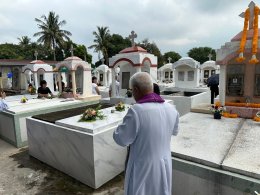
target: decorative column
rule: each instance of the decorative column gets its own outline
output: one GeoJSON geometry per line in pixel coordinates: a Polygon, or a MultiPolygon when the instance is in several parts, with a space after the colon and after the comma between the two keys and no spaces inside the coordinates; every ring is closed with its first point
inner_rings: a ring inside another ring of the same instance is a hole
{"type": "Polygon", "coordinates": [[[92,95],[92,91],[91,76],[91,70],[84,70],[83,73],[83,93],[82,97],[92,96],[90,95],[92,95]]]}
{"type": "Polygon", "coordinates": [[[112,68],[111,72],[112,70],[112,90],[111,97],[116,97],[116,84],[115,79],[116,75],[115,68],[112,68]]]}
{"type": "Polygon", "coordinates": [[[37,90],[39,86],[38,87],[38,83],[37,72],[32,73],[34,74],[34,83],[36,90],[37,90]]]}
{"type": "Polygon", "coordinates": [[[62,85],[61,72],[58,72],[58,83],[59,93],[62,93],[62,85]]]}
{"type": "Polygon", "coordinates": [[[107,86],[107,77],[106,73],[107,75],[106,71],[104,71],[103,76],[103,85],[106,86],[107,86]]]}
{"type": "Polygon", "coordinates": [[[72,88],[74,97],[76,97],[76,83],[75,74],[75,70],[71,70],[72,82],[72,88]]]}
{"type": "Polygon", "coordinates": [[[221,105],[223,105],[224,107],[225,103],[226,89],[226,71],[227,65],[221,65],[220,68],[219,83],[219,98],[221,105]]]}

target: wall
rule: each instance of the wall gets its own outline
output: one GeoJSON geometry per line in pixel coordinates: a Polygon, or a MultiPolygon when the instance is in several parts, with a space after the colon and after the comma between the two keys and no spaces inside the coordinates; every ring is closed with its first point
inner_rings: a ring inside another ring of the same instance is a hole
{"type": "MultiPolygon", "coordinates": [[[[241,64],[245,64],[244,84],[244,95],[242,96],[228,96],[226,95],[225,101],[228,102],[234,102],[236,101],[245,102],[245,96],[249,96],[251,98],[251,102],[258,103],[260,103],[260,97],[256,97],[254,94],[255,86],[255,66],[254,64],[250,64],[249,65],[248,60],[251,59],[251,55],[247,55],[249,54],[245,55],[246,59],[247,60],[242,63],[238,63],[241,64]]],[[[235,60],[235,58],[231,60],[228,63],[227,67],[230,65],[228,64],[233,65],[238,64],[235,60]]],[[[260,56],[257,56],[258,60],[260,57],[260,56]]],[[[226,78],[228,73],[227,71],[226,78]]],[[[226,84],[227,86],[227,83],[226,84]]]]}
{"type": "Polygon", "coordinates": [[[126,91],[128,90],[124,89],[121,89],[122,85],[122,81],[123,81],[122,77],[122,73],[125,72],[130,72],[130,77],[135,73],[137,72],[137,68],[132,66],[131,64],[127,63],[126,64],[122,64],[120,67],[120,71],[119,75],[120,79],[119,77],[120,83],[120,95],[124,97],[125,97],[126,91]]]}
{"type": "MultiPolygon", "coordinates": [[[[173,100],[174,104],[180,115],[181,117],[189,112],[190,112],[191,108],[203,103],[210,103],[210,92],[211,91],[207,90],[203,92],[200,90],[201,93],[190,97],[180,96],[179,96],[161,95],[162,98],[166,99],[173,100]]],[[[199,90],[186,89],[185,91],[192,92],[199,92],[199,90]]]]}
{"type": "Polygon", "coordinates": [[[258,180],[244,176],[219,169],[213,168],[195,163],[172,157],[173,174],[172,195],[253,195],[255,190],[260,192],[260,184],[258,180]]]}
{"type": "Polygon", "coordinates": [[[199,87],[200,75],[200,71],[199,69],[195,69],[188,66],[181,66],[177,68],[176,69],[174,72],[175,86],[178,87],[184,88],[187,87],[199,87]],[[194,80],[192,81],[188,81],[188,71],[194,71],[194,80]],[[184,81],[179,81],[178,79],[178,75],[180,71],[183,71],[184,73],[184,81]]]}

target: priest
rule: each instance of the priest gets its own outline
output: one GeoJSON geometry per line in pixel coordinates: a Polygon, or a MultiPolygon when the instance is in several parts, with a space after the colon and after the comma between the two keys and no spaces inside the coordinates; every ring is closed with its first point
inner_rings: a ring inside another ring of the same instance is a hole
{"type": "Polygon", "coordinates": [[[126,171],[124,191],[125,189],[125,195],[171,195],[172,177],[172,166],[170,146],[171,138],[172,135],[176,136],[178,132],[179,115],[174,106],[166,102],[158,95],[153,92],[153,84],[152,79],[148,73],[142,72],[138,72],[131,77],[130,82],[130,86],[132,89],[133,95],[137,103],[130,108],[127,114],[124,118],[122,124],[118,126],[113,135],[115,142],[121,146],[129,146],[130,150],[126,171]]]}

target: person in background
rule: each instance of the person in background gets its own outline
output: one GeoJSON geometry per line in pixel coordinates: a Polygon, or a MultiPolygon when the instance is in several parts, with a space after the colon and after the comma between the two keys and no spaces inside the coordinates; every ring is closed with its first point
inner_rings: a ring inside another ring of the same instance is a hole
{"type": "Polygon", "coordinates": [[[92,94],[96,95],[100,95],[100,92],[98,88],[97,81],[97,77],[93,76],[92,79],[92,94]]]}
{"type": "Polygon", "coordinates": [[[160,89],[158,85],[159,84],[153,83],[153,92],[157,94],[158,95],[160,95],[160,89]]]}
{"type": "Polygon", "coordinates": [[[219,89],[218,84],[214,84],[210,85],[208,83],[208,87],[210,87],[211,93],[211,104],[214,104],[214,98],[216,98],[219,94],[219,89]]]}
{"type": "MultiPolygon", "coordinates": [[[[116,92],[117,93],[115,93],[117,97],[120,96],[120,82],[118,80],[118,76],[115,77],[116,92]]],[[[112,84],[111,82],[109,89],[109,97],[112,97],[112,84]]]]}
{"type": "Polygon", "coordinates": [[[9,107],[6,101],[5,100],[6,95],[4,91],[1,89],[0,90],[0,111],[2,111],[6,109],[9,109],[9,107]]]}
{"type": "Polygon", "coordinates": [[[37,91],[38,91],[38,98],[47,98],[49,95],[50,94],[52,98],[53,96],[54,98],[54,96],[51,91],[47,86],[47,82],[44,80],[43,79],[40,83],[40,86],[37,91]]]}
{"type": "Polygon", "coordinates": [[[127,164],[124,189],[125,191],[124,195],[171,195],[172,177],[172,163],[170,145],[172,135],[177,135],[178,131],[179,115],[174,106],[164,101],[160,96],[153,92],[153,84],[151,76],[147,73],[143,72],[138,72],[133,75],[130,80],[130,85],[132,89],[134,98],[137,103],[132,106],[128,111],[122,122],[113,133],[113,137],[116,143],[121,146],[130,146],[129,159],[127,164]]]}

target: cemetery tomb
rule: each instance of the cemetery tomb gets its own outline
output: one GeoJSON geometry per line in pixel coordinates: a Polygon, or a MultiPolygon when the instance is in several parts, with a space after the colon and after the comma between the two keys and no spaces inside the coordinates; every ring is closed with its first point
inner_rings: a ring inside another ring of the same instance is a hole
{"type": "Polygon", "coordinates": [[[52,92],[54,91],[53,74],[53,67],[40,60],[36,60],[31,62],[22,68],[22,71],[25,83],[22,83],[24,89],[28,89],[28,84],[31,82],[36,89],[36,90],[40,87],[40,83],[42,80],[46,80],[48,86],[52,92]]]}
{"type": "Polygon", "coordinates": [[[58,73],[58,77],[59,91],[61,93],[61,97],[68,98],[72,98],[90,100],[99,100],[100,96],[92,94],[91,77],[91,68],[90,64],[75,56],[70,56],[72,57],[67,58],[63,61],[57,64],[54,70],[58,73]],[[69,74],[69,86],[71,86],[70,90],[68,92],[66,91],[62,92],[62,86],[61,82],[62,80],[61,75],[62,69],[64,69],[65,68],[68,70],[69,74]]]}
{"type": "Polygon", "coordinates": [[[174,70],[175,87],[184,88],[194,88],[199,87],[200,77],[200,63],[193,59],[189,57],[184,57],[174,63],[173,64],[173,68],[175,71],[174,70]]]}
{"type": "Polygon", "coordinates": [[[213,75],[215,74],[219,74],[219,69],[220,69],[219,65],[216,65],[216,62],[212,60],[210,60],[205,62],[201,65],[200,70],[201,68],[201,81],[203,84],[207,84],[207,79],[213,75]]]}
{"type": "MultiPolygon", "coordinates": [[[[217,50],[217,63],[220,64],[220,100],[222,105],[227,105],[228,110],[236,113],[241,117],[248,118],[252,118],[256,112],[260,110],[259,82],[259,60],[258,62],[259,54],[259,50],[257,49],[257,45],[259,41],[259,36],[257,36],[258,31],[258,27],[254,25],[254,21],[258,20],[258,15],[254,14],[250,14],[248,21],[245,21],[245,24],[249,24],[249,28],[242,31],[232,38],[230,42],[225,43],[221,48],[217,50]]],[[[250,13],[254,13],[254,11],[257,7],[254,2],[250,2],[248,10],[247,8],[246,14],[250,13]]],[[[245,17],[244,11],[240,16],[243,18],[245,17]]],[[[241,25],[243,24],[241,21],[241,25]]]]}
{"type": "Polygon", "coordinates": [[[79,120],[85,110],[80,114],[78,110],[68,110],[71,114],[65,114],[62,112],[51,113],[47,115],[34,116],[33,118],[27,118],[28,136],[29,154],[34,157],[47,164],[69,175],[83,183],[95,189],[98,188],[122,172],[125,168],[126,148],[120,146],[115,143],[113,139],[113,132],[122,121],[127,112],[128,109],[122,112],[114,111],[112,114],[111,110],[115,110],[115,107],[109,107],[103,106],[102,112],[105,116],[105,118],[90,122],[79,122],[79,120]]]}
{"type": "Polygon", "coordinates": [[[134,40],[137,36],[133,30],[129,36],[129,37],[132,43],[132,47],[131,47],[124,49],[114,56],[110,58],[109,59],[109,66],[112,70],[112,97],[115,98],[115,79],[116,73],[115,71],[117,67],[120,67],[119,77],[120,85],[120,95],[125,98],[127,90],[129,87],[129,81],[132,75],[136,73],[137,72],[148,72],[151,76],[155,83],[157,80],[157,57],[152,54],[149,53],[144,49],[138,46],[136,46],[134,40]]]}
{"type": "Polygon", "coordinates": [[[108,87],[109,87],[112,82],[112,77],[111,70],[107,65],[103,64],[99,66],[95,69],[95,73],[94,73],[98,80],[98,82],[101,86],[108,87]]]}
{"type": "Polygon", "coordinates": [[[158,80],[161,82],[173,82],[173,72],[172,63],[169,63],[164,65],[158,69],[158,80]]]}
{"type": "Polygon", "coordinates": [[[67,109],[84,107],[84,106],[97,103],[98,101],[94,100],[82,101],[84,100],[64,99],[60,98],[46,99],[37,99],[37,95],[25,95],[25,97],[29,100],[25,103],[21,103],[21,99],[24,95],[17,96],[11,96],[6,98],[7,102],[9,105],[9,109],[4,111],[0,112],[0,138],[17,147],[22,147],[27,145],[27,128],[25,120],[28,117],[39,114],[46,114],[50,112],[61,111],[66,112],[67,109]]]}

